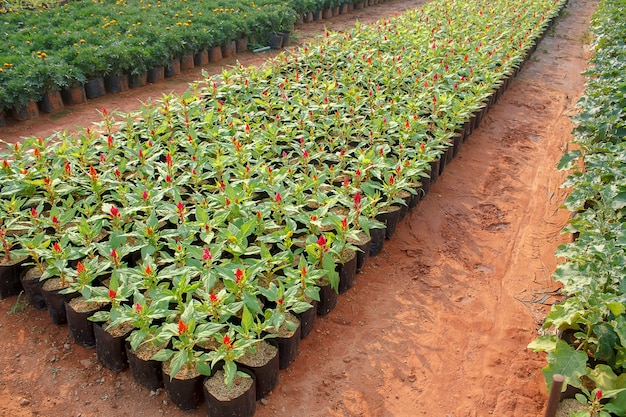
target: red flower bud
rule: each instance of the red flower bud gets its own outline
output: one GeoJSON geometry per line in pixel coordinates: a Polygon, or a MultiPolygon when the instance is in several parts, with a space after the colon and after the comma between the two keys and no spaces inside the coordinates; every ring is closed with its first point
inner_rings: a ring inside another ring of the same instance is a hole
{"type": "Polygon", "coordinates": [[[345,216],[341,223],[341,226],[344,231],[348,229],[348,220],[345,216]]]}
{"type": "Polygon", "coordinates": [[[108,294],[109,298],[114,299],[116,296],[117,295],[115,291],[111,289],[109,289],[108,294]]]}
{"type": "Polygon", "coordinates": [[[229,335],[225,335],[222,342],[223,342],[224,345],[228,346],[229,349],[232,348],[232,341],[229,335]]]}
{"type": "Polygon", "coordinates": [[[244,273],[241,269],[238,268],[235,273],[236,283],[237,284],[239,284],[241,281],[243,277],[244,273]]]}
{"type": "Polygon", "coordinates": [[[597,390],[595,394],[596,400],[601,400],[603,395],[603,391],[599,389],[600,390],[597,390]]]}
{"type": "Polygon", "coordinates": [[[31,208],[30,212],[32,217],[38,217],[39,213],[38,212],[35,208],[31,208]]]}
{"type": "Polygon", "coordinates": [[[172,165],[172,158],[171,154],[168,153],[166,156],[166,163],[168,167],[171,167],[172,165]]]}
{"type": "Polygon", "coordinates": [[[110,212],[111,216],[115,218],[120,216],[119,211],[119,210],[116,206],[112,206],[110,210],[110,212]]]}
{"type": "Polygon", "coordinates": [[[141,304],[137,302],[135,305],[135,311],[139,313],[143,308],[141,304]]]}
{"type": "Polygon", "coordinates": [[[71,173],[71,164],[68,162],[66,162],[65,165],[65,171],[67,175],[70,175],[71,173]]]}
{"type": "Polygon", "coordinates": [[[277,192],[275,197],[275,201],[279,203],[282,201],[282,197],[280,193],[281,192],[277,192]]]}
{"type": "Polygon", "coordinates": [[[218,297],[213,293],[211,293],[209,297],[210,301],[213,303],[215,303],[219,301],[218,297]]]}
{"type": "Polygon", "coordinates": [[[180,336],[188,330],[188,326],[181,320],[179,320],[178,327],[178,332],[180,336]]]}
{"type": "Polygon", "coordinates": [[[62,251],[62,250],[59,243],[58,242],[54,242],[53,247],[53,251],[58,253],[62,251]]]}
{"type": "Polygon", "coordinates": [[[79,261],[77,264],[76,269],[78,274],[81,274],[85,272],[86,270],[83,264],[79,261]]]}
{"type": "Polygon", "coordinates": [[[144,190],[142,193],[142,197],[145,201],[146,200],[149,198],[149,194],[148,194],[147,190],[144,190]]]}
{"type": "Polygon", "coordinates": [[[213,258],[211,253],[209,249],[208,248],[204,248],[202,257],[204,261],[209,261],[213,258]]]}
{"type": "Polygon", "coordinates": [[[320,246],[325,246],[327,242],[327,241],[324,235],[322,233],[318,239],[317,244],[320,246]]]}

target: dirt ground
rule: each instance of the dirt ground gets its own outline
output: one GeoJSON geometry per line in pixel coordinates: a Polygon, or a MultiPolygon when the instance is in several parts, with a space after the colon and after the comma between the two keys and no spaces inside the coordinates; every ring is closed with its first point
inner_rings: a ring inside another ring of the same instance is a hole
{"type": "MultiPolygon", "coordinates": [[[[257,404],[257,416],[433,416],[440,417],[511,416],[541,416],[547,399],[541,368],[546,364],[542,356],[526,350],[526,345],[535,337],[550,304],[558,300],[550,275],[555,267],[554,249],[570,237],[559,234],[569,215],[559,208],[567,192],[559,188],[564,175],[553,170],[571,136],[570,116],[585,84],[581,73],[588,58],[588,20],[597,7],[597,0],[572,0],[554,32],[543,41],[530,62],[466,143],[424,200],[407,216],[379,256],[372,258],[358,277],[357,285],[341,297],[338,307],[323,319],[319,317],[313,333],[301,343],[299,358],[280,374],[280,383],[273,393],[257,404]]],[[[20,306],[15,297],[0,301],[0,416],[206,416],[204,408],[190,414],[178,410],[162,391],[151,392],[137,385],[128,371],[114,373],[99,365],[94,352],[73,344],[65,326],[52,326],[47,313],[20,306]]],[[[64,113],[0,129],[0,137],[12,141],[26,135],[48,135],[57,130],[91,124],[101,107],[130,111],[138,107],[138,100],[157,99],[162,92],[185,90],[186,83],[200,77],[200,69],[142,89],[103,98],[67,109],[64,113]]],[[[398,0],[299,27],[294,35],[299,42],[326,27],[337,30],[352,26],[356,18],[364,23],[415,6],[419,2],[398,0]]],[[[247,53],[236,57],[245,65],[261,63],[268,55],[247,53]]]]}

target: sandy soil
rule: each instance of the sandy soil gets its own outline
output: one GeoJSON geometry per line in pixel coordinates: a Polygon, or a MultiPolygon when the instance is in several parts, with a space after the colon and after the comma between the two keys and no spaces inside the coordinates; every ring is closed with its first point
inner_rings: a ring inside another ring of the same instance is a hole
{"type": "MultiPolygon", "coordinates": [[[[574,104],[583,89],[584,79],[579,75],[586,63],[589,18],[597,6],[597,0],[573,0],[554,30],[540,45],[534,57],[481,124],[418,207],[405,218],[392,240],[386,241],[383,252],[371,260],[358,276],[358,284],[340,298],[339,306],[325,318],[318,318],[314,332],[301,343],[299,358],[280,374],[281,381],[276,390],[258,404],[256,416],[427,416],[456,417],[479,416],[540,416],[547,398],[541,369],[545,363],[542,356],[526,350],[526,346],[536,335],[549,305],[558,300],[550,275],[556,265],[555,247],[570,238],[559,234],[569,215],[559,208],[566,194],[559,187],[564,176],[553,169],[569,142],[574,104]]],[[[15,297],[0,301],[0,416],[205,416],[204,408],[187,415],[171,404],[163,392],[151,392],[136,385],[128,371],[113,373],[97,363],[95,352],[73,344],[65,326],[51,326],[47,313],[19,306],[15,297]]],[[[0,137],[14,141],[25,135],[47,135],[56,130],[89,123],[98,118],[97,108],[133,110],[137,102],[170,90],[184,91],[184,84],[200,75],[196,71],[144,89],[111,96],[70,109],[70,113],[36,120],[0,130],[0,137]]],[[[299,28],[295,35],[301,40],[324,28],[339,29],[352,25],[356,17],[365,22],[413,6],[418,2],[397,0],[299,28]]],[[[267,56],[248,54],[237,56],[245,64],[261,62],[267,56]]]]}

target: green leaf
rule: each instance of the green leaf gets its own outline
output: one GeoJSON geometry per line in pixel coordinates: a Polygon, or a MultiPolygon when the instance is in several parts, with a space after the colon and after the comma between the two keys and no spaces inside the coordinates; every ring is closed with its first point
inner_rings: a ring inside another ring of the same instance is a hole
{"type": "Polygon", "coordinates": [[[212,372],[212,370],[211,366],[209,362],[205,360],[199,360],[196,364],[196,369],[199,373],[203,375],[210,376],[212,372]]]}
{"type": "Polygon", "coordinates": [[[567,384],[576,387],[581,387],[580,377],[586,374],[587,370],[586,365],[588,357],[585,352],[576,350],[571,346],[562,340],[558,340],[554,351],[548,353],[547,357],[548,365],[542,370],[547,382],[548,388],[550,388],[554,374],[561,374],[565,378],[563,388],[565,389],[567,384]]]}
{"type": "Polygon", "coordinates": [[[172,355],[175,352],[169,349],[162,349],[156,353],[151,357],[151,361],[152,360],[163,362],[169,360],[172,355]]]}
{"type": "Polygon", "coordinates": [[[598,335],[598,344],[594,355],[597,360],[601,360],[609,362],[615,359],[615,352],[614,347],[617,341],[617,336],[612,327],[607,323],[598,323],[593,329],[594,334],[598,335]]]}
{"type": "Polygon", "coordinates": [[[543,335],[538,337],[528,344],[527,348],[528,348],[536,352],[549,352],[553,351],[556,347],[557,341],[558,339],[556,335],[543,335]]]}
{"type": "Polygon", "coordinates": [[[170,380],[172,380],[182,367],[186,365],[187,361],[187,352],[183,351],[179,351],[174,353],[171,360],[170,365],[170,380]]]}
{"type": "Polygon", "coordinates": [[[604,391],[608,391],[617,387],[617,376],[609,365],[599,364],[592,370],[587,373],[588,377],[595,382],[596,386],[604,391]]]}

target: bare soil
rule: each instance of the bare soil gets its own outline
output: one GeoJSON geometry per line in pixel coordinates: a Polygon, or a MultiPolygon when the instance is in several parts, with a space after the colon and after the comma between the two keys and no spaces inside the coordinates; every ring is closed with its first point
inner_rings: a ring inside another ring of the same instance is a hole
{"type": "MultiPolygon", "coordinates": [[[[422,202],[402,221],[392,240],[386,241],[382,253],[369,260],[357,279],[357,285],[339,298],[339,306],[326,317],[317,319],[314,330],[301,344],[299,358],[280,374],[280,383],[274,392],[257,404],[257,416],[438,416],[453,417],[542,415],[547,397],[544,379],[540,371],[545,364],[544,356],[528,351],[525,346],[536,336],[549,305],[559,300],[557,288],[550,276],[556,265],[555,248],[571,237],[559,234],[569,215],[560,208],[567,191],[559,188],[564,176],[554,168],[571,137],[573,106],[583,90],[584,78],[580,75],[589,56],[587,42],[590,17],[597,7],[597,0],[572,0],[553,32],[540,45],[533,58],[462,148],[422,202]]],[[[204,409],[188,414],[177,409],[162,391],[151,392],[135,384],[129,371],[114,373],[99,365],[94,350],[83,349],[72,341],[65,326],[52,325],[46,312],[36,311],[14,297],[0,301],[0,416],[206,416],[204,409]]],[[[139,107],[139,100],[155,99],[168,91],[182,92],[188,82],[200,77],[200,69],[139,90],[133,90],[66,109],[66,114],[45,117],[0,130],[0,137],[15,141],[26,135],[46,136],[61,129],[86,126],[99,118],[97,109],[130,111],[139,107]]],[[[294,35],[299,42],[323,30],[324,25],[335,31],[351,27],[356,19],[369,22],[414,6],[420,2],[397,0],[299,27],[294,35]]],[[[246,53],[236,57],[245,65],[262,63],[269,55],[246,53]]],[[[212,65],[208,70],[212,74],[220,69],[212,65]]]]}

